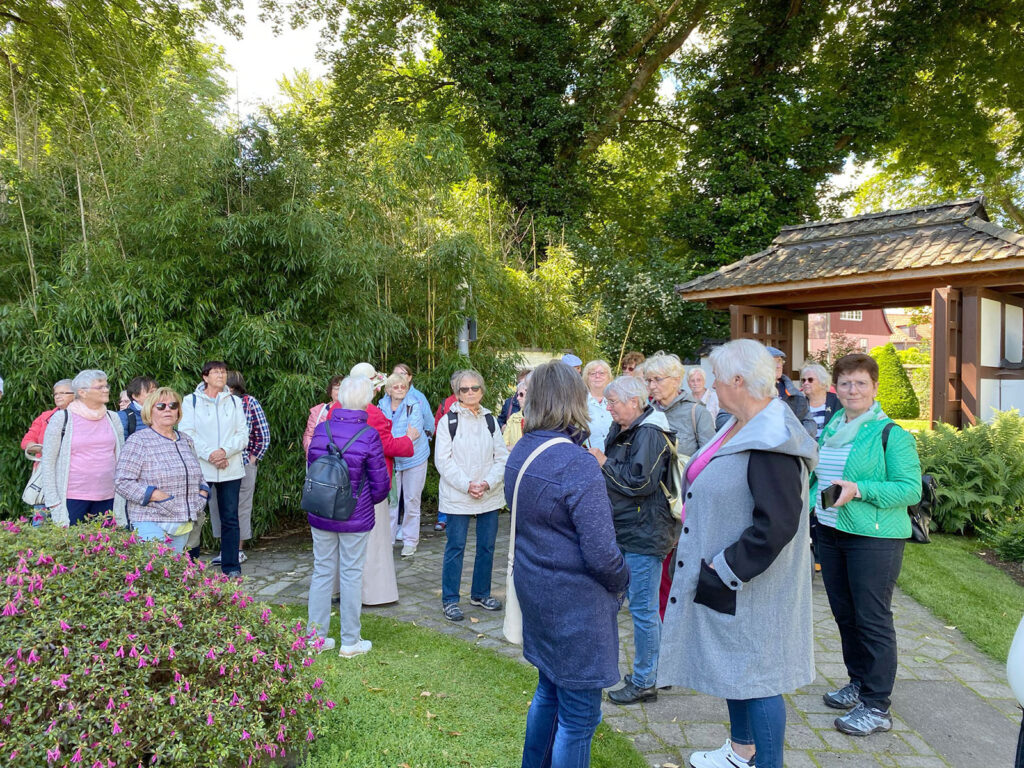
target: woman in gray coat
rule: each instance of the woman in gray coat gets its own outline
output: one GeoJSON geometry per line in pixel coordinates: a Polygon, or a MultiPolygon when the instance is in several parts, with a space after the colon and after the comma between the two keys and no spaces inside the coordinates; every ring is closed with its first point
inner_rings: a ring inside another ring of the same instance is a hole
{"type": "Polygon", "coordinates": [[[691,754],[689,763],[696,768],[782,768],[786,710],[781,696],[814,680],[810,567],[807,508],[809,471],[816,465],[817,447],[788,407],[776,397],[774,362],[765,348],[753,340],[736,340],[716,349],[711,355],[716,389],[723,409],[734,415],[725,427],[689,461],[683,480],[685,505],[674,579],[664,623],[658,685],[680,685],[727,699],[732,736],[720,750],[691,754]]]}

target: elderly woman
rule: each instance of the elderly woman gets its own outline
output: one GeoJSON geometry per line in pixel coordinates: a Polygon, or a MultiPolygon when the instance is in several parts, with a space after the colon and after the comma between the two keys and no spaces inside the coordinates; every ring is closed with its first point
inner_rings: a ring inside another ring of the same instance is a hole
{"type": "Polygon", "coordinates": [[[505,470],[505,499],[511,507],[518,483],[513,579],[523,616],[523,654],[538,670],[538,684],[528,712],[522,767],[589,765],[590,743],[601,718],[601,690],[618,682],[618,635],[616,617],[630,574],[616,545],[612,513],[600,467],[581,445],[590,422],[585,389],[578,375],[560,362],[550,362],[535,369],[526,406],[529,420],[526,433],[509,456],[505,470]]]}
{"type": "MultiPolygon", "coordinates": [[[[403,363],[399,363],[394,366],[392,373],[396,374],[400,374],[404,376],[409,387],[407,397],[418,401],[424,413],[431,414],[432,410],[428,400],[424,393],[415,387],[413,383],[413,372],[410,365],[403,363]]],[[[434,425],[434,421],[429,421],[426,425],[428,434],[433,434],[434,425]]]]}
{"type": "Polygon", "coordinates": [[[782,695],[814,680],[811,590],[806,508],[809,473],[816,461],[817,447],[775,391],[775,363],[766,348],[752,340],[740,339],[716,348],[710,356],[721,406],[733,416],[714,440],[691,458],[683,477],[685,524],[678,544],[676,570],[664,624],[663,653],[658,685],[680,685],[728,700],[731,737],[719,751],[693,753],[689,762],[697,768],[755,765],[759,768],[782,768],[786,711],[782,695]]]}
{"type": "Polygon", "coordinates": [[[307,513],[312,535],[314,561],[308,600],[308,624],[324,641],[321,651],[335,648],[335,639],[327,636],[330,624],[331,602],[335,589],[340,589],[340,656],[349,658],[371,651],[372,643],[360,637],[360,619],[363,571],[370,534],[375,524],[374,505],[387,499],[390,480],[379,433],[368,423],[367,408],[375,391],[369,378],[349,376],[340,383],[337,408],[332,410],[329,419],[316,427],[307,458],[307,466],[328,452],[328,445],[333,443],[343,453],[356,502],[355,508],[348,520],[338,521],[307,513]]]}
{"type": "Polygon", "coordinates": [[[642,379],[643,370],[642,366],[645,360],[645,356],[641,353],[637,351],[627,351],[621,359],[621,371],[622,375],[631,375],[642,379]]]}
{"type": "Polygon", "coordinates": [[[446,542],[442,570],[442,607],[445,618],[451,621],[463,621],[464,614],[459,604],[463,561],[470,518],[476,518],[476,550],[469,604],[496,612],[502,608],[500,601],[491,596],[491,576],[499,510],[504,504],[502,485],[508,451],[493,414],[480,404],[486,392],[483,377],[474,370],[463,370],[453,388],[458,399],[438,425],[435,452],[435,465],[440,475],[439,510],[447,515],[446,542]]]}
{"type": "Polygon", "coordinates": [[[588,362],[583,371],[583,381],[587,390],[587,404],[589,417],[588,428],[590,434],[586,446],[604,449],[607,436],[613,422],[606,405],[604,391],[612,379],[611,367],[606,361],[598,359],[588,362]]]}
{"type": "Polygon", "coordinates": [[[523,404],[528,393],[532,372],[519,381],[515,395],[519,410],[513,412],[507,421],[502,431],[504,441],[507,447],[511,450],[522,437],[524,432],[524,417],[523,404]]]}
{"type": "Polygon", "coordinates": [[[617,543],[630,570],[629,607],[633,620],[635,653],[632,673],[625,677],[625,687],[609,692],[609,699],[619,705],[655,700],[661,629],[658,601],[662,562],[674,546],[680,527],[670,512],[667,498],[662,488],[669,462],[675,460],[670,449],[672,434],[665,414],[648,404],[646,387],[640,379],[627,375],[615,379],[605,390],[606,403],[614,422],[606,442],[606,453],[596,448],[589,448],[602,468],[612,508],[617,543]]]}
{"type": "Polygon", "coordinates": [[[897,647],[891,605],[893,590],[901,568],[905,540],[912,534],[907,508],[921,499],[921,470],[914,437],[888,419],[875,400],[878,389],[878,364],[867,354],[849,354],[836,361],[833,374],[842,409],[829,422],[819,437],[820,457],[814,480],[817,543],[823,581],[840,634],[844,659],[850,679],[848,685],[824,695],[825,705],[851,711],[835,719],[835,727],[843,733],[864,736],[893,727],[889,708],[897,667],[897,647]],[[830,506],[828,487],[836,485],[839,495],[830,506]]]}
{"type": "Polygon", "coordinates": [[[393,489],[394,502],[389,506],[389,546],[398,537],[403,542],[402,557],[415,555],[420,537],[420,512],[422,491],[425,483],[429,457],[429,442],[427,431],[434,426],[429,408],[424,408],[423,403],[412,395],[407,377],[402,373],[391,373],[386,382],[386,394],[380,401],[379,408],[391,424],[391,435],[396,438],[404,438],[411,428],[418,433],[413,441],[414,451],[411,457],[398,457],[394,458],[393,489]],[[399,508],[400,500],[404,505],[404,515],[399,536],[399,508]]]}
{"type": "Polygon", "coordinates": [[[115,495],[114,474],[116,463],[124,442],[124,434],[118,414],[105,408],[111,394],[106,374],[100,370],[84,370],[75,377],[71,385],[75,397],[61,416],[56,414],[48,423],[44,435],[42,455],[42,481],[45,504],[54,523],[66,527],[113,510],[116,519],[122,525],[126,523],[124,499],[115,495]]]}
{"type": "Polygon", "coordinates": [[[117,493],[126,499],[128,512],[137,536],[144,540],[169,541],[175,552],[182,553],[190,533],[209,497],[210,487],[206,483],[190,437],[177,431],[176,427],[181,417],[181,396],[171,388],[163,387],[152,391],[143,404],[140,415],[143,424],[150,428],[138,430],[127,440],[117,463],[114,480],[117,493]]]}
{"type": "Polygon", "coordinates": [[[326,390],[325,401],[310,408],[306,426],[303,435],[302,442],[304,453],[308,453],[310,443],[316,426],[327,419],[331,408],[336,406],[339,386],[344,377],[337,375],[330,378],[326,390]]]}
{"type": "Polygon", "coordinates": [[[714,419],[705,407],[681,388],[686,370],[676,355],[660,352],[644,361],[644,379],[647,384],[653,407],[657,410],[664,412],[670,427],[677,434],[677,451],[688,458],[715,435],[714,419]]]}
{"type": "Polygon", "coordinates": [[[836,394],[829,391],[829,385],[831,378],[824,367],[818,364],[810,364],[803,367],[800,377],[800,389],[807,398],[809,407],[808,416],[814,420],[819,434],[837,411],[842,407],[836,394]]]}
{"type": "Polygon", "coordinates": [[[689,370],[686,377],[687,384],[694,399],[704,405],[710,414],[713,420],[717,418],[720,409],[718,397],[713,388],[707,387],[705,371],[699,367],[694,367],[689,370]]]}
{"type": "Polygon", "coordinates": [[[34,461],[41,459],[43,441],[46,427],[50,420],[57,411],[63,410],[73,401],[75,392],[71,389],[72,379],[62,379],[53,385],[53,395],[54,407],[39,414],[33,421],[21,441],[21,448],[28,455],[34,456],[34,461]]]}

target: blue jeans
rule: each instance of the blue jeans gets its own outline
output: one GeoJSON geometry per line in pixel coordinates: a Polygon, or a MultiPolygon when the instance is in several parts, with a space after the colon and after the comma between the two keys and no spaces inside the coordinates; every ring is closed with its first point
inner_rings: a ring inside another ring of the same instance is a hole
{"type": "Polygon", "coordinates": [[[528,714],[522,762],[522,768],[589,768],[592,738],[602,718],[601,709],[602,689],[570,690],[558,686],[540,671],[538,683],[528,714]]]}
{"type": "Polygon", "coordinates": [[[221,571],[227,575],[235,575],[242,574],[238,556],[240,537],[238,510],[239,494],[242,478],[229,481],[210,482],[211,493],[217,493],[217,503],[221,524],[221,571]]]}
{"type": "Polygon", "coordinates": [[[727,700],[730,717],[731,740],[734,744],[755,746],[756,752],[754,762],[755,768],[783,768],[783,757],[786,717],[785,704],[781,695],[743,700],[727,700]]]}
{"type": "Polygon", "coordinates": [[[188,538],[188,533],[175,536],[169,534],[155,522],[145,521],[134,522],[134,528],[137,538],[144,541],[159,541],[170,545],[174,550],[178,554],[182,553],[188,538]]]}
{"type": "Polygon", "coordinates": [[[633,619],[634,631],[634,663],[631,677],[633,684],[640,688],[648,688],[656,683],[660,645],[661,623],[659,612],[659,592],[662,562],[658,557],[625,552],[623,557],[630,571],[630,582],[628,590],[629,609],[633,619]]]}
{"type": "Polygon", "coordinates": [[[90,522],[96,518],[112,511],[114,504],[114,498],[99,501],[68,499],[66,505],[69,517],[69,525],[76,525],[83,522],[90,522]]]}
{"type": "Polygon", "coordinates": [[[442,604],[459,602],[464,553],[470,520],[476,519],[476,549],[471,590],[471,598],[482,599],[490,597],[494,549],[498,524],[498,510],[476,515],[448,515],[446,531],[446,544],[443,561],[442,574],[442,604]]]}

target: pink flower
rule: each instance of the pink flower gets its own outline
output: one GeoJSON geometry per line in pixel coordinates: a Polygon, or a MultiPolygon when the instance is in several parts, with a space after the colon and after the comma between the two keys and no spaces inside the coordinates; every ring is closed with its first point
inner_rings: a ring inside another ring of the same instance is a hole
{"type": "Polygon", "coordinates": [[[82,762],[81,748],[79,747],[75,752],[70,762],[82,762]]]}
{"type": "Polygon", "coordinates": [[[116,735],[122,732],[122,730],[119,725],[117,721],[116,720],[113,724],[112,731],[112,735],[116,735]]]}
{"type": "Polygon", "coordinates": [[[168,659],[174,659],[175,657],[175,653],[173,647],[169,647],[168,654],[168,659]]]}
{"type": "Polygon", "coordinates": [[[60,756],[60,749],[59,745],[50,750],[47,750],[47,761],[49,762],[56,761],[60,756]]]}
{"type": "Polygon", "coordinates": [[[324,681],[320,678],[316,678],[313,685],[314,689],[318,689],[323,686],[324,681]]]}
{"type": "Polygon", "coordinates": [[[212,713],[208,713],[207,718],[207,725],[211,727],[214,723],[214,719],[212,713]]]}
{"type": "Polygon", "coordinates": [[[306,739],[307,741],[311,741],[315,739],[314,734],[312,729],[310,728],[307,732],[306,739]]]}
{"type": "Polygon", "coordinates": [[[169,695],[169,703],[172,705],[176,705],[176,699],[173,693],[169,695]]]}
{"type": "Polygon", "coordinates": [[[246,740],[250,738],[252,736],[245,730],[244,729],[241,736],[241,740],[246,740]]]}
{"type": "Polygon", "coordinates": [[[59,625],[61,630],[66,632],[71,630],[71,627],[67,623],[62,620],[60,620],[59,625]]]}
{"type": "Polygon", "coordinates": [[[115,703],[112,697],[108,698],[108,703],[106,707],[107,710],[111,710],[115,709],[115,703]]]}

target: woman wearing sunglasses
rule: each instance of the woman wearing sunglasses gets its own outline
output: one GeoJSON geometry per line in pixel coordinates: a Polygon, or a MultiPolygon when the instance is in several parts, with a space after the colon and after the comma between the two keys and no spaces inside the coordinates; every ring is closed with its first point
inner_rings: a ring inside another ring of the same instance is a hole
{"type": "Polygon", "coordinates": [[[524,415],[523,406],[530,383],[532,372],[526,375],[518,384],[514,397],[518,408],[508,419],[502,431],[505,444],[511,450],[522,437],[524,432],[524,415]]]}
{"type": "Polygon", "coordinates": [[[502,487],[508,451],[494,415],[480,404],[486,392],[482,376],[474,370],[463,370],[452,384],[458,401],[440,421],[436,431],[435,465],[440,473],[439,510],[447,515],[447,537],[442,569],[442,606],[445,619],[460,622],[465,617],[459,603],[463,560],[470,520],[476,517],[476,550],[470,598],[470,603],[487,611],[499,611],[503,605],[491,595],[491,577],[499,511],[505,503],[502,487]]]}
{"type": "Polygon", "coordinates": [[[117,493],[126,499],[128,514],[138,537],[144,540],[168,541],[177,553],[183,552],[190,531],[207,502],[210,489],[205,480],[190,437],[177,431],[176,427],[181,417],[181,397],[174,389],[162,387],[155,390],[148,396],[141,409],[142,422],[149,428],[137,431],[127,440],[117,463],[114,480],[117,493]]]}
{"type": "Polygon", "coordinates": [[[819,435],[835,413],[839,411],[842,406],[836,393],[828,391],[831,379],[824,367],[818,364],[808,364],[801,369],[800,380],[800,389],[808,399],[809,407],[808,416],[814,419],[819,435]]]}

